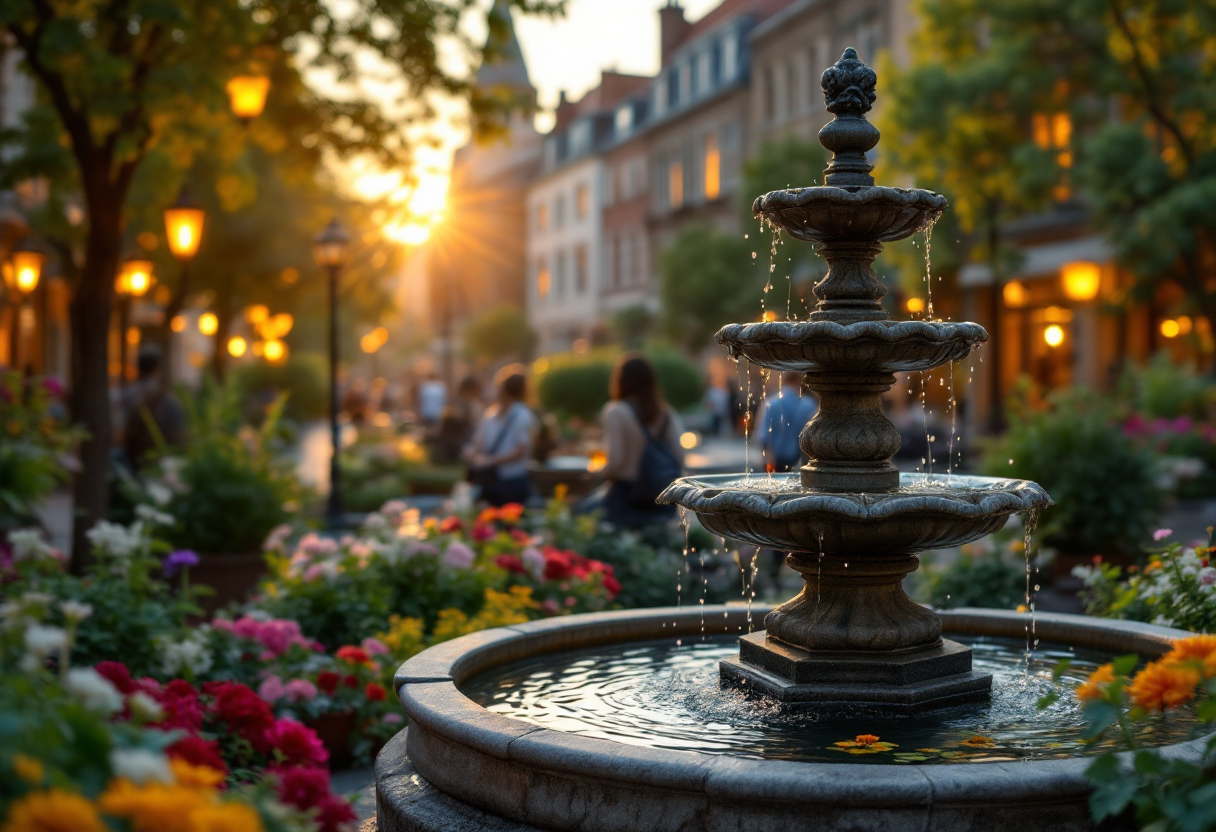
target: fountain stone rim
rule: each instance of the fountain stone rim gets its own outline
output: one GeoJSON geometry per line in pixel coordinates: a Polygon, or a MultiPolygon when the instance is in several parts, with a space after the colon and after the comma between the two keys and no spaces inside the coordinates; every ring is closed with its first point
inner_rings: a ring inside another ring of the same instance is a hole
{"type": "MultiPolygon", "coordinates": [[[[916,766],[800,762],[709,755],[637,746],[562,732],[485,710],[462,693],[458,685],[477,674],[519,658],[600,644],[700,634],[703,623],[711,634],[738,632],[748,618],[742,605],[715,605],[702,609],[666,608],[569,616],[479,632],[432,648],[402,664],[394,683],[411,724],[406,737],[387,746],[377,763],[380,817],[398,823],[381,828],[397,829],[419,809],[406,792],[379,775],[409,767],[445,795],[442,802],[451,825],[425,828],[458,830],[473,812],[502,825],[509,821],[552,830],[672,830],[694,828],[770,829],[783,822],[797,826],[811,812],[824,813],[824,829],[852,829],[861,819],[886,822],[885,829],[921,829],[931,815],[936,830],[972,830],[978,812],[994,822],[1029,825],[1050,819],[1063,825],[1052,828],[1089,829],[1088,784],[1084,773],[1093,758],[916,766]],[[587,825],[589,805],[598,807],[593,825],[587,825]]],[[[1038,637],[1082,647],[1159,656],[1187,632],[1153,625],[1075,615],[1038,614],[1038,637]]],[[[1012,611],[964,609],[940,613],[947,631],[1002,637],[1022,637],[1027,616],[1012,611]]],[[[1208,737],[1158,747],[1165,758],[1199,760],[1208,737]]],[[[769,608],[755,605],[752,616],[764,615],[769,608]]]]}

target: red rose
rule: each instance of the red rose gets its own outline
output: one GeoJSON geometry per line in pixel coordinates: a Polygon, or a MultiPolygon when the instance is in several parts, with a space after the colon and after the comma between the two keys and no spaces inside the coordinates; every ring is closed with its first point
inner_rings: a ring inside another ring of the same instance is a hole
{"type": "Polygon", "coordinates": [[[222,757],[218,743],[214,740],[207,740],[197,735],[188,735],[167,747],[165,753],[171,758],[178,759],[197,766],[206,766],[222,772],[227,776],[229,770],[222,757]]]}
{"type": "Polygon", "coordinates": [[[569,577],[572,572],[572,565],[570,553],[559,550],[553,547],[545,547],[543,551],[545,562],[544,579],[549,580],[559,580],[569,577]]]}
{"type": "Polygon", "coordinates": [[[463,527],[462,521],[457,516],[449,516],[442,521],[439,528],[441,533],[451,533],[460,531],[463,527]]]}
{"type": "Polygon", "coordinates": [[[317,804],[318,811],[317,818],[321,832],[340,832],[340,830],[349,828],[357,819],[356,813],[348,800],[330,793],[317,804]]]}
{"type": "Polygon", "coordinates": [[[157,726],[169,729],[179,729],[195,732],[202,730],[203,710],[198,691],[183,679],[174,679],[159,692],[155,697],[164,712],[164,716],[157,726]]]}
{"type": "Polygon", "coordinates": [[[345,687],[352,688],[358,688],[359,681],[356,675],[351,674],[343,677],[342,683],[345,687]]]}
{"type": "Polygon", "coordinates": [[[513,541],[522,544],[528,544],[531,540],[531,536],[524,530],[517,528],[512,528],[509,533],[513,541]]]}
{"type": "Polygon", "coordinates": [[[227,682],[204,686],[214,697],[212,711],[215,719],[226,724],[228,728],[250,742],[258,750],[265,750],[265,734],[276,722],[269,705],[252,690],[243,684],[227,682]]]}
{"type": "Polygon", "coordinates": [[[322,692],[328,695],[332,694],[338,686],[341,680],[341,675],[332,671],[325,670],[318,673],[316,683],[318,689],[322,692]]]}
{"type": "Polygon", "coordinates": [[[496,529],[492,526],[479,523],[474,525],[471,536],[474,541],[480,542],[489,540],[495,537],[497,533],[496,529]]]}
{"type": "Polygon", "coordinates": [[[296,721],[287,719],[278,719],[266,733],[265,742],[281,761],[285,765],[294,767],[305,766],[322,766],[327,762],[329,755],[323,744],[313,730],[296,721]]]}
{"type": "Polygon", "coordinates": [[[357,665],[370,665],[372,661],[370,656],[365,650],[360,647],[351,645],[347,645],[338,649],[335,654],[336,658],[357,665]]]}
{"type": "Polygon", "coordinates": [[[277,779],[277,795],[283,803],[303,811],[317,805],[330,795],[330,775],[328,769],[307,767],[283,768],[274,767],[273,773],[277,779]]]}
{"type": "Polygon", "coordinates": [[[526,570],[520,557],[513,555],[500,555],[495,558],[495,564],[501,568],[513,573],[520,574],[526,574],[526,570]]]}
{"type": "Polygon", "coordinates": [[[364,693],[369,702],[374,702],[383,701],[387,695],[386,688],[375,682],[369,682],[364,689],[364,693]]]}
{"type": "Polygon", "coordinates": [[[620,593],[622,586],[618,580],[610,574],[606,574],[603,579],[603,585],[606,591],[609,593],[610,597],[614,598],[620,593]]]}
{"type": "Polygon", "coordinates": [[[135,692],[135,684],[127,667],[122,662],[104,661],[97,664],[94,669],[102,676],[112,683],[117,690],[125,696],[135,692]]]}

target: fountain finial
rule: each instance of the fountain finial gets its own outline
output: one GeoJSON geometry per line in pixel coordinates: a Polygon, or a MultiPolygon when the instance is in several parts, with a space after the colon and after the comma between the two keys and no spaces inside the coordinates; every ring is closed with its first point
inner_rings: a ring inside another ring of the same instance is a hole
{"type": "Polygon", "coordinates": [[[870,173],[874,167],[865,156],[878,142],[881,133],[864,118],[876,98],[875,90],[877,79],[875,72],[858,58],[856,50],[848,46],[838,62],[824,71],[820,78],[827,109],[836,117],[819,131],[819,142],[834,155],[825,172],[825,184],[840,187],[874,186],[874,180],[870,173]]]}

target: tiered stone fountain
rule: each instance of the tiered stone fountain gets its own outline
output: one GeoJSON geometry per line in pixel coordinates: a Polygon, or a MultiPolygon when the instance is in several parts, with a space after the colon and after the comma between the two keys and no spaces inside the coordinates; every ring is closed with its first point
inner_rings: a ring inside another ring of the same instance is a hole
{"type": "Polygon", "coordinates": [[[900,371],[926,371],[965,357],[988,337],[978,324],[935,321],[890,321],[880,301],[887,291],[870,267],[885,242],[899,240],[930,227],[948,206],[945,198],[931,191],[875,186],[867,153],[876,146],[880,134],[865,118],[875,99],[876,75],[850,48],[821,78],[828,109],[836,117],[819,132],[820,143],[834,154],[825,173],[826,186],[774,191],[756,199],[752,211],[767,224],[799,240],[817,243],[830,271],[813,289],[819,302],[809,321],[727,325],[716,336],[732,355],[773,370],[806,372],[807,386],[818,394],[820,410],[800,434],[800,445],[810,461],[797,475],[719,476],[678,480],[659,499],[695,512],[705,528],[725,537],[791,553],[786,563],[805,578],[803,593],[766,616],[765,631],[741,638],[739,659],[722,662],[722,677],[758,687],[787,702],[834,703],[908,712],[986,698],[992,678],[972,671],[970,649],[941,638],[942,624],[936,613],[909,600],[900,581],[919,564],[915,552],[963,544],[999,530],[1013,512],[1037,511],[1051,502],[1036,483],[973,477],[901,474],[890,461],[901,445],[899,432],[882,411],[882,399],[900,371]]]}
{"type": "MultiPolygon", "coordinates": [[[[946,707],[938,724],[984,720],[991,706],[952,707],[987,699],[993,679],[973,670],[971,648],[941,637],[943,631],[967,638],[1021,638],[1030,626],[1025,614],[996,610],[960,610],[937,614],[910,601],[900,580],[918,565],[915,552],[973,541],[1002,527],[1013,512],[1034,512],[1051,502],[1035,483],[970,477],[900,474],[889,460],[901,443],[880,404],[897,371],[924,371],[966,356],[988,336],[977,324],[889,320],[879,301],[886,291],[870,267],[883,242],[905,238],[937,220],[947,201],[933,192],[875,186],[867,156],[879,135],[864,117],[874,100],[875,76],[850,49],[821,79],[832,120],[819,137],[834,154],[824,186],[773,192],[756,200],[754,212],[792,237],[817,243],[831,270],[814,290],[820,302],[810,321],[730,325],[718,334],[732,354],[771,369],[804,371],[821,407],[800,438],[810,461],[799,474],[689,478],[674,483],[660,499],[695,512],[704,526],[727,538],[789,552],[787,562],[806,582],[798,597],[767,613],[764,631],[740,637],[740,653],[719,665],[723,681],[770,694],[861,735],[877,720],[923,723],[938,716],[904,717],[908,713],[946,707]]],[[[599,728],[621,702],[583,687],[510,716],[482,707],[515,696],[521,661],[531,681],[569,683],[619,659],[636,674],[640,653],[682,637],[709,638],[746,631],[751,613],[738,606],[638,610],[560,617],[479,632],[431,648],[403,664],[394,681],[410,727],[385,746],[375,765],[378,832],[532,832],[551,829],[575,832],[765,832],[775,829],[926,831],[1091,830],[1085,757],[989,754],[965,763],[895,765],[849,764],[711,753],[674,749],[664,742],[675,721],[708,720],[721,732],[720,715],[668,707],[672,691],[656,679],[647,699],[637,700],[637,676],[612,677],[609,687],[629,700],[621,717],[599,728]],[[479,683],[502,674],[515,682],[490,682],[491,698],[475,700],[479,683]],[[594,727],[573,717],[577,705],[595,713],[594,727]]],[[[1061,648],[1160,656],[1182,632],[1141,624],[1065,615],[1038,615],[1037,635],[1061,648]]],[[[1155,740],[1167,758],[1198,762],[1205,739],[1180,742],[1163,735],[1155,740]]],[[[1029,660],[1000,690],[1033,697],[1029,660]]],[[[1029,719],[1050,728],[1078,716],[1036,714],[1029,719]]],[[[741,698],[745,723],[755,700],[741,698]]]]}

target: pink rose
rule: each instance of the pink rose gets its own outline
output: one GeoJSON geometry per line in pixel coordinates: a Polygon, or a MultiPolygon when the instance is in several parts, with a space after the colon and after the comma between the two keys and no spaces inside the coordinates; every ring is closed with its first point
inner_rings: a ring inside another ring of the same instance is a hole
{"type": "Polygon", "coordinates": [[[316,686],[307,680],[301,679],[293,679],[285,684],[285,693],[293,702],[309,701],[315,698],[318,693],[316,686]]]}
{"type": "Polygon", "coordinates": [[[279,676],[270,676],[259,685],[257,691],[260,698],[269,703],[273,703],[286,696],[287,692],[279,676]]]}
{"type": "Polygon", "coordinates": [[[361,643],[362,648],[370,655],[389,655],[390,651],[388,647],[381,641],[373,637],[369,637],[364,639],[361,643]]]}
{"type": "Polygon", "coordinates": [[[475,561],[475,552],[467,545],[459,541],[454,540],[448,546],[443,555],[441,562],[446,566],[461,569],[468,569],[475,561]]]}

